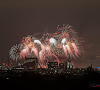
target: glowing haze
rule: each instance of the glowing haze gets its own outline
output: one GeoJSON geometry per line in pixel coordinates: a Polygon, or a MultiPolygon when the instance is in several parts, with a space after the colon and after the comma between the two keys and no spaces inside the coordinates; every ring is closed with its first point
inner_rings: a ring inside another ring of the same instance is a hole
{"type": "Polygon", "coordinates": [[[34,56],[35,57],[38,59],[38,67],[42,67],[43,68],[47,67],[47,63],[51,61],[58,62],[58,64],[63,61],[59,61],[59,57],[62,55],[67,58],[65,59],[68,60],[70,58],[74,59],[80,56],[82,48],[81,49],[81,45],[78,35],[77,37],[77,33],[72,29],[72,26],[68,25],[63,25],[63,27],[57,27],[57,32],[49,34],[50,33],[44,34],[40,39],[36,39],[38,38],[31,36],[33,35],[28,35],[28,36],[23,38],[20,43],[21,44],[16,45],[12,47],[11,48],[9,54],[11,59],[15,60],[17,61],[18,59],[23,60],[27,57],[29,58],[34,56]]]}

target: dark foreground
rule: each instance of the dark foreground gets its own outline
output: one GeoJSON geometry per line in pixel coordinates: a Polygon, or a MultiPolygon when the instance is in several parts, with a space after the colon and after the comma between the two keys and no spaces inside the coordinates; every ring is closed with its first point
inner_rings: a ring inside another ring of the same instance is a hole
{"type": "Polygon", "coordinates": [[[82,89],[84,88],[99,87],[100,83],[100,75],[99,73],[95,71],[89,72],[83,75],[79,75],[65,74],[56,74],[44,75],[36,74],[35,72],[29,71],[18,72],[14,71],[8,71],[6,72],[0,72],[0,88],[1,86],[4,90],[7,89],[12,90],[10,89],[15,90],[15,89],[18,90],[25,90],[23,89],[30,90],[44,89],[48,90],[49,89],[59,89],[64,90],[62,89],[66,90],[70,88],[75,88],[73,89],[78,88],[82,89]],[[99,86],[96,86],[97,85],[99,86]]]}

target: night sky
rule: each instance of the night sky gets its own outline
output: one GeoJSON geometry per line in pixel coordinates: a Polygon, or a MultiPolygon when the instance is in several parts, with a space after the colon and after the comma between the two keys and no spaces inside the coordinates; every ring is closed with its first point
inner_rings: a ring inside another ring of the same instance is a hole
{"type": "Polygon", "coordinates": [[[100,66],[100,31],[100,1],[98,0],[0,0],[0,58],[2,57],[6,57],[9,55],[9,51],[12,46],[19,43],[22,39],[24,37],[28,35],[38,34],[37,37],[42,36],[43,33],[52,32],[58,31],[57,30],[57,25],[63,26],[61,25],[66,24],[68,24],[72,26],[73,26],[74,30],[77,31],[79,36],[84,39],[84,43],[83,45],[85,52],[79,59],[75,60],[74,61],[75,67],[86,67],[92,64],[93,64],[93,67],[98,68],[96,67],[100,66]]]}

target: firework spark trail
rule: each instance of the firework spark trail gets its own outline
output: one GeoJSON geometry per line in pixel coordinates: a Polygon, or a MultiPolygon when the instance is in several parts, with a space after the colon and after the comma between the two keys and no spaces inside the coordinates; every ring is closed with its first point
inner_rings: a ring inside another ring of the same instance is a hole
{"type": "Polygon", "coordinates": [[[75,43],[72,43],[73,49],[74,47],[75,54],[78,58],[79,51],[76,46],[75,43]]]}
{"type": "Polygon", "coordinates": [[[67,55],[67,50],[65,46],[63,44],[63,49],[65,53],[66,57],[67,55]]]}
{"type": "Polygon", "coordinates": [[[20,59],[25,59],[26,56],[29,56],[29,49],[26,45],[25,47],[20,53],[20,59]]]}
{"type": "Polygon", "coordinates": [[[37,48],[33,47],[31,50],[31,52],[35,54],[36,57],[38,57],[38,53],[37,48]]]}
{"type": "Polygon", "coordinates": [[[17,44],[12,47],[11,48],[9,52],[10,58],[17,61],[19,58],[20,60],[20,50],[24,49],[23,48],[23,44],[17,44]]]}
{"type": "Polygon", "coordinates": [[[40,44],[41,46],[41,42],[38,40],[34,40],[34,43],[40,44]]]}
{"type": "Polygon", "coordinates": [[[81,45],[79,41],[79,39],[77,35],[77,31],[76,33],[72,28],[72,26],[68,25],[63,25],[63,27],[59,28],[61,27],[56,28],[59,30],[57,32],[49,34],[49,33],[44,34],[41,39],[37,39],[37,38],[31,35],[27,35],[29,36],[23,38],[21,42],[21,45],[23,45],[23,47],[22,49],[20,45],[18,46],[16,45],[11,48],[9,54],[11,59],[18,61],[16,60],[21,59],[25,59],[25,57],[27,57],[31,55],[31,53],[35,55],[38,59],[39,65],[41,65],[43,68],[42,64],[43,66],[43,62],[46,60],[44,60],[47,56],[52,57],[52,56],[56,57],[57,61],[59,62],[59,61],[58,57],[64,55],[65,55],[68,60],[69,57],[74,58],[75,58],[79,56],[81,51],[81,47],[80,47],[81,45]]]}
{"type": "Polygon", "coordinates": [[[56,45],[57,43],[56,39],[52,38],[50,38],[49,41],[51,45],[56,45]]]}

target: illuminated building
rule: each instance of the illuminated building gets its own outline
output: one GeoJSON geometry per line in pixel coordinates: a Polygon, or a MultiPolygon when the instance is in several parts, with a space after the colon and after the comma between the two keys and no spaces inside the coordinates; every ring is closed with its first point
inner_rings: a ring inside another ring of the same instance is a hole
{"type": "Polygon", "coordinates": [[[48,68],[50,69],[51,68],[56,69],[58,66],[58,62],[48,62],[48,68]]]}
{"type": "Polygon", "coordinates": [[[27,69],[36,69],[37,67],[37,58],[26,58],[24,64],[21,66],[23,66],[27,69]]]}
{"type": "Polygon", "coordinates": [[[60,63],[59,66],[60,69],[64,69],[64,63],[60,63]]]}
{"type": "Polygon", "coordinates": [[[100,71],[100,67],[98,67],[98,71],[100,71]]]}
{"type": "Polygon", "coordinates": [[[67,65],[67,69],[73,69],[73,66],[70,60],[69,62],[68,60],[67,65]]]}

